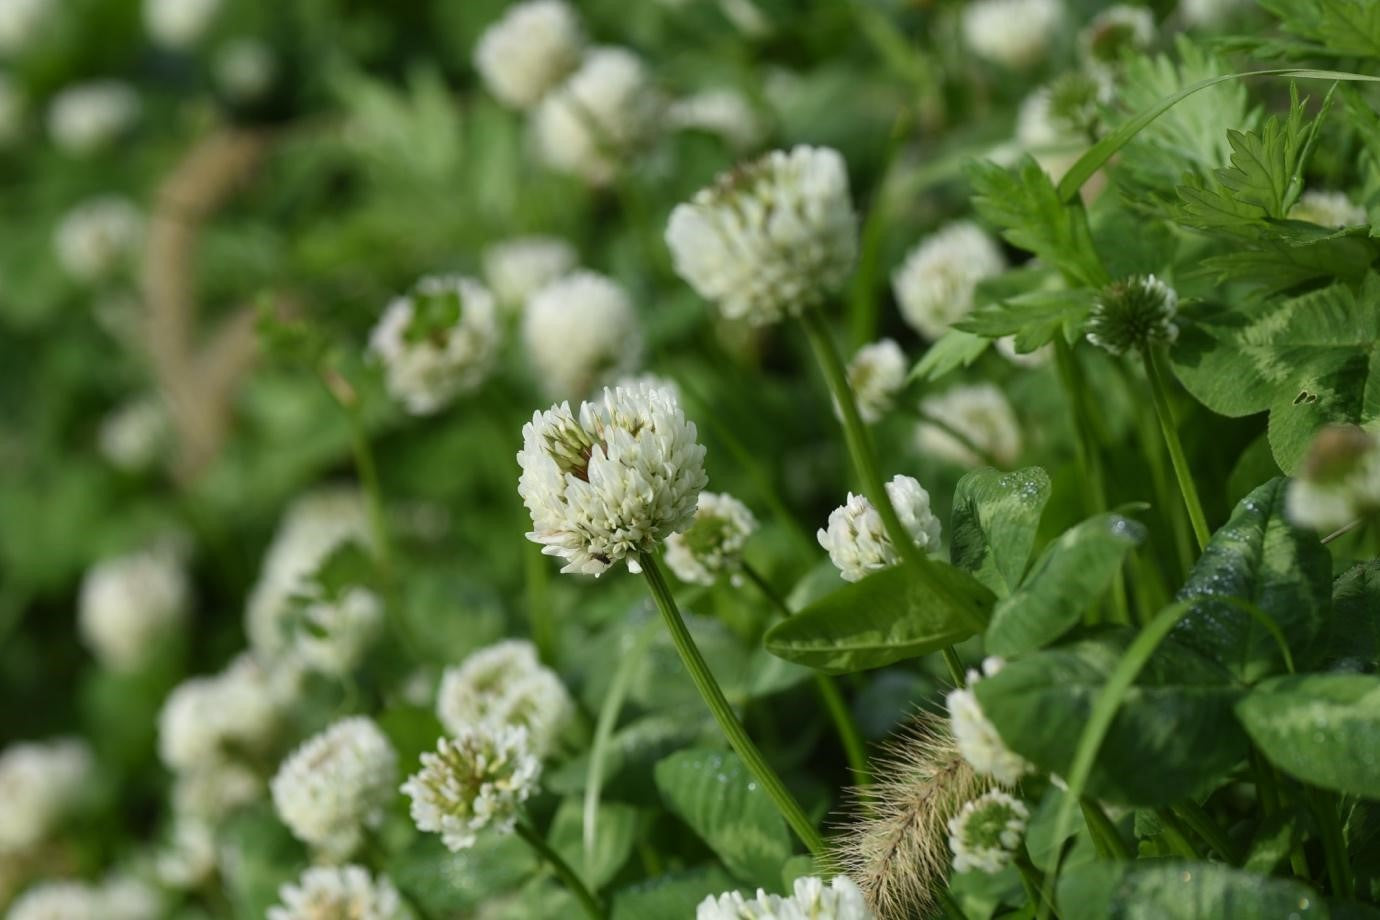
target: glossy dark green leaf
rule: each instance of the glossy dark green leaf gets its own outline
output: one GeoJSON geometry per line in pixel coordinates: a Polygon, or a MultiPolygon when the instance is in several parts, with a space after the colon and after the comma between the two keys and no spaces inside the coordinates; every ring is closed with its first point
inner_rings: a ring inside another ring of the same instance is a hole
{"type": "Polygon", "coordinates": [[[1058,908],[1062,920],[1266,920],[1327,920],[1330,914],[1316,891],[1296,880],[1263,877],[1215,863],[1154,860],[1131,862],[1097,861],[1069,870],[1058,881],[1058,908]]]}
{"type": "Polygon", "coordinates": [[[999,596],[1006,597],[1020,583],[1033,545],[1041,514],[1050,494],[1050,479],[1043,469],[1032,467],[1007,474],[990,468],[972,471],[963,476],[955,489],[950,536],[951,560],[959,568],[970,573],[999,596]]]}
{"type": "Polygon", "coordinates": [[[1333,613],[1328,630],[1327,643],[1319,660],[1326,670],[1374,671],[1380,664],[1380,585],[1380,559],[1352,566],[1338,577],[1333,586],[1333,613]]]}

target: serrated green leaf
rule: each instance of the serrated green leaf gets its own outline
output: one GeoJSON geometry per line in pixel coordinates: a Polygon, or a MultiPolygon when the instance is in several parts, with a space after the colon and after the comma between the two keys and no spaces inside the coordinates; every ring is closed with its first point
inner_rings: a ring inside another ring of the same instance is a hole
{"type": "Polygon", "coordinates": [[[1051,486],[1048,474],[1037,466],[1009,473],[988,469],[975,470],[964,475],[955,489],[950,538],[950,554],[953,565],[973,575],[1000,597],[1008,596],[1020,582],[1031,552],[1042,511],[1049,498],[1051,486]]]}
{"type": "Polygon", "coordinates": [[[1284,30],[1321,46],[1317,51],[1339,57],[1380,57],[1380,6],[1368,0],[1262,0],[1260,5],[1278,17],[1284,30]]]}
{"type": "Polygon", "coordinates": [[[1031,351],[1050,342],[1065,328],[1080,327],[1093,304],[1094,292],[1084,289],[1050,291],[1039,290],[1013,296],[977,309],[966,318],[954,324],[954,328],[992,339],[1014,334],[1018,350],[1031,351]]]}
{"type": "Polygon", "coordinates": [[[990,344],[987,339],[952,327],[928,348],[909,374],[909,379],[914,380],[934,381],[961,367],[967,367],[977,360],[990,344]]]}
{"type": "Polygon", "coordinates": [[[1215,863],[1155,860],[1131,862],[1097,861],[1070,870],[1060,878],[1058,886],[1058,907],[1063,920],[1228,920],[1328,920],[1327,906],[1315,891],[1299,881],[1263,877],[1215,863]]]}

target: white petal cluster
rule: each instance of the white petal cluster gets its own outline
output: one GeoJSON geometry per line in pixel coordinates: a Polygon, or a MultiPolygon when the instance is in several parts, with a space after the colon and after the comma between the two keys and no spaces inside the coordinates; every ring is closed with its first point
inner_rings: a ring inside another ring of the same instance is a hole
{"type": "Polygon", "coordinates": [[[366,717],[349,717],[307,740],[283,761],[271,783],[271,794],[279,816],[296,837],[329,855],[344,856],[356,850],[366,828],[377,826],[396,785],[397,755],[387,738],[373,721],[366,717]]]}
{"type": "Polygon", "coordinates": [[[489,246],[483,253],[483,264],[485,280],[503,307],[511,309],[520,308],[536,292],[574,270],[578,263],[578,255],[574,247],[565,240],[556,237],[536,235],[514,238],[489,246]]]}
{"type": "Polygon", "coordinates": [[[414,415],[431,415],[448,405],[457,396],[476,389],[489,374],[496,356],[499,338],[498,314],[494,297],[481,283],[465,276],[428,276],[419,280],[410,294],[393,299],[371,334],[369,349],[383,363],[389,393],[414,415]],[[437,320],[432,312],[434,304],[446,303],[447,319],[437,320]]]}
{"type": "Polygon", "coordinates": [[[171,800],[175,814],[180,818],[211,824],[218,822],[243,806],[258,800],[264,792],[264,782],[254,770],[245,765],[231,761],[209,761],[191,768],[179,771],[175,777],[171,793],[171,800]]]}
{"type": "MultiPolygon", "coordinates": [[[[853,357],[845,370],[860,415],[866,423],[876,423],[891,410],[896,396],[905,385],[908,369],[904,352],[894,340],[888,338],[863,346],[853,357]]],[[[839,415],[837,404],[834,411],[839,415]]]]}
{"type": "Polygon", "coordinates": [[[105,920],[159,920],[165,916],[163,901],[160,892],[148,883],[132,875],[121,873],[106,878],[97,891],[102,905],[101,917],[105,920]]]}
{"type": "MultiPolygon", "coordinates": [[[[1013,410],[1002,391],[990,382],[968,385],[957,385],[941,394],[925,398],[920,405],[922,412],[961,433],[1003,466],[1009,466],[1018,459],[1022,445],[1021,431],[1013,410]]],[[[915,444],[923,456],[940,458],[961,466],[977,467],[985,461],[965,444],[937,425],[921,421],[916,427],[915,444]]]]}
{"type": "Polygon", "coordinates": [[[705,449],[697,440],[697,429],[685,416],[673,395],[663,388],[645,387],[606,389],[601,398],[583,403],[575,414],[566,402],[536,414],[523,429],[524,445],[517,458],[521,468],[519,491],[534,523],[528,539],[543,545],[543,552],[566,560],[562,571],[598,575],[620,561],[650,550],[671,534],[689,525],[707,479],[703,465],[705,449]]]}
{"type": "Polygon", "coordinates": [[[179,816],[175,819],[167,841],[159,848],[154,857],[154,870],[159,881],[173,890],[189,890],[202,886],[213,876],[219,866],[214,827],[203,821],[179,816]]]}
{"type": "Polygon", "coordinates": [[[642,342],[636,312],[626,291],[612,279],[591,271],[580,270],[548,284],[530,297],[523,318],[522,334],[526,354],[543,388],[551,398],[582,399],[600,384],[606,383],[635,369],[642,355],[642,342]]]}
{"type": "Polygon", "coordinates": [[[676,272],[704,298],[716,304],[726,319],[745,319],[755,325],[772,323],[816,305],[840,289],[853,268],[857,250],[857,220],[850,198],[847,170],[842,156],[832,149],[798,146],[789,151],[776,151],[727,172],[672,211],[665,236],[676,272]]]}
{"type": "Polygon", "coordinates": [[[972,688],[984,676],[992,676],[1003,666],[1000,659],[990,657],[983,662],[983,672],[970,671],[967,676],[967,687],[950,691],[946,698],[951,731],[964,760],[978,773],[1004,786],[1013,786],[1026,774],[1034,770],[1031,764],[1008,748],[993,724],[985,716],[972,688]]]}
{"type": "Polygon", "coordinates": [[[951,223],[923,240],[912,249],[892,275],[892,287],[903,317],[910,326],[928,339],[938,339],[956,322],[968,315],[973,309],[975,288],[980,281],[1000,274],[1007,266],[1001,250],[988,234],[975,224],[966,220],[951,223]]]}
{"type": "Polygon", "coordinates": [[[1086,323],[1086,337],[1089,342],[1115,355],[1119,355],[1161,342],[1173,342],[1178,336],[1178,327],[1176,323],[1178,296],[1175,290],[1152,274],[1134,276],[1107,284],[1097,297],[1086,323]]]}
{"type": "Polygon", "coordinates": [[[474,63],[489,90],[502,103],[515,109],[529,109],[537,103],[579,66],[584,44],[581,26],[575,11],[562,0],[527,0],[509,7],[501,19],[486,29],[475,48],[474,63]]]}
{"type": "Polygon", "coordinates": [[[1290,210],[1288,215],[1290,219],[1305,221],[1324,227],[1337,229],[1368,224],[1368,216],[1365,209],[1356,204],[1343,192],[1310,190],[1304,192],[1290,210]]]}
{"type": "Polygon", "coordinates": [[[220,763],[233,752],[251,752],[264,750],[278,729],[282,705],[281,692],[272,673],[250,654],[242,654],[218,674],[191,678],[178,685],[167,698],[160,714],[159,735],[159,755],[167,766],[178,771],[202,768],[220,763]]]}
{"type": "Polygon", "coordinates": [[[102,561],[87,571],[82,583],[78,603],[78,629],[83,640],[106,668],[125,671],[137,669],[186,618],[191,595],[190,581],[180,552],[169,546],[156,547],[102,561]]]}
{"type": "MultiPolygon", "coordinates": [[[[887,533],[880,514],[866,496],[849,493],[846,502],[830,514],[827,528],[817,531],[817,538],[845,581],[856,582],[875,572],[899,563],[900,556],[887,533]]],[[[885,485],[886,491],[903,525],[919,549],[930,553],[938,549],[941,533],[941,523],[931,510],[929,495],[916,479],[904,475],[896,475],[885,485]]]]}
{"type": "Polygon", "coordinates": [[[733,496],[723,493],[701,492],[691,526],[667,537],[664,560],[678,579],[691,584],[712,585],[724,574],[735,575],[741,567],[743,548],[759,524],[747,506],[733,496]]]}
{"type": "Polygon", "coordinates": [[[60,92],[50,103],[47,119],[49,135],[56,146],[65,153],[76,155],[91,154],[106,147],[132,126],[142,111],[142,102],[133,87],[118,80],[100,80],[71,87],[60,92]]]}
{"type": "Polygon", "coordinates": [[[984,60],[1018,70],[1028,69],[1045,58],[1064,13],[1061,0],[974,0],[963,8],[962,30],[965,43],[972,52],[984,60]]]}
{"type": "Polygon", "coordinates": [[[97,446],[101,455],[115,468],[130,473],[146,470],[153,466],[168,444],[169,430],[168,413],[161,400],[153,395],[134,399],[119,406],[102,419],[97,436],[97,446]]]}
{"type": "Polygon", "coordinates": [[[356,865],[337,866],[318,866],[307,869],[296,882],[283,885],[279,891],[280,904],[269,908],[265,920],[406,920],[410,915],[393,883],[384,875],[371,876],[366,868],[356,865]]]}
{"type": "Polygon", "coordinates": [[[234,102],[245,103],[257,100],[269,91],[278,75],[279,64],[274,52],[268,44],[260,40],[251,38],[240,38],[228,42],[216,52],[212,69],[214,81],[218,89],[234,102]]]}
{"type": "Polygon", "coordinates": [[[153,41],[168,48],[185,49],[195,45],[207,31],[221,6],[221,0],[144,0],[143,11],[145,26],[153,41]]]}
{"type": "Polygon", "coordinates": [[[7,914],[7,920],[105,920],[102,901],[99,892],[92,886],[74,881],[51,881],[37,884],[28,889],[13,902],[7,914]]]}
{"type": "Polygon", "coordinates": [[[642,60],[635,53],[619,47],[592,48],[579,67],[561,86],[547,94],[535,111],[533,125],[536,148],[543,161],[554,170],[578,176],[590,184],[603,185],[612,181],[626,155],[648,139],[656,128],[662,101],[642,60]]]}
{"type": "Polygon", "coordinates": [[[22,51],[31,44],[49,16],[62,7],[53,0],[5,0],[0,5],[0,52],[9,55],[22,51]]]}
{"type": "Polygon", "coordinates": [[[252,648],[271,655],[285,650],[292,638],[287,622],[294,597],[308,593],[310,580],[332,552],[351,541],[369,546],[369,531],[363,498],[357,489],[349,487],[327,487],[305,494],[289,506],[267,551],[258,580],[249,595],[246,611],[246,630],[252,648]]]}
{"type": "Polygon", "coordinates": [[[543,757],[552,750],[560,733],[574,713],[574,703],[558,676],[539,662],[535,647],[525,640],[507,640],[474,652],[458,665],[444,670],[436,701],[437,715],[447,732],[456,736],[467,726],[480,724],[496,728],[507,725],[526,728],[532,752],[543,757]]]}
{"type": "Polygon", "coordinates": [[[344,590],[338,598],[313,600],[302,608],[302,624],[295,634],[294,645],[298,658],[309,669],[332,675],[346,675],[359,665],[365,653],[378,635],[383,624],[383,604],[377,594],[363,587],[351,587],[344,590]]]}
{"type": "Polygon", "coordinates": [[[0,147],[7,146],[20,138],[24,134],[25,99],[8,75],[0,73],[0,147]]]}
{"type": "Polygon", "coordinates": [[[1095,66],[1115,63],[1119,56],[1127,49],[1144,50],[1152,44],[1156,35],[1154,15],[1150,9],[1144,6],[1125,4],[1115,4],[1100,11],[1079,34],[1079,49],[1084,60],[1095,66]]]}
{"type": "Polygon", "coordinates": [[[61,739],[44,742],[19,742],[6,747],[0,755],[0,855],[26,850],[49,836],[79,801],[85,788],[93,778],[94,762],[90,751],[84,742],[73,739],[61,739]]]}
{"type": "Polygon", "coordinates": [[[59,263],[68,274],[81,281],[93,282],[105,279],[128,265],[132,256],[142,244],[145,225],[143,215],[131,201],[119,195],[106,195],[81,202],[63,215],[54,233],[54,246],[59,263]]]}
{"type": "Polygon", "coordinates": [[[1298,476],[1290,482],[1286,496],[1286,516],[1297,526],[1317,530],[1324,534],[1340,529],[1359,519],[1370,518],[1380,513],[1380,440],[1374,434],[1352,426],[1331,426],[1322,430],[1315,438],[1298,476]]]}
{"type": "Polygon", "coordinates": [[[847,876],[839,875],[826,884],[821,878],[811,876],[799,878],[794,881],[792,894],[788,896],[773,895],[759,889],[755,898],[745,899],[738,891],[708,897],[697,906],[696,920],[873,920],[874,915],[868,908],[861,890],[847,876]]]}
{"type": "Polygon", "coordinates": [[[765,136],[766,128],[761,118],[742,94],[732,89],[709,89],[674,101],[667,110],[667,123],[675,129],[703,131],[720,137],[734,150],[745,151],[757,146],[765,136]]]}
{"type": "Polygon", "coordinates": [[[953,864],[954,870],[961,873],[974,870],[993,875],[1011,863],[1025,835],[1029,812],[1024,803],[1004,791],[992,790],[974,800],[969,801],[948,821],[949,845],[954,855],[953,864]]]}
{"type": "Polygon", "coordinates": [[[491,727],[478,725],[465,727],[452,738],[439,738],[436,752],[421,754],[422,769],[405,782],[401,790],[411,799],[410,814],[419,829],[440,834],[444,845],[455,853],[473,846],[480,831],[511,832],[522,804],[536,791],[541,770],[540,760],[530,749],[526,729],[514,726],[491,727]]]}

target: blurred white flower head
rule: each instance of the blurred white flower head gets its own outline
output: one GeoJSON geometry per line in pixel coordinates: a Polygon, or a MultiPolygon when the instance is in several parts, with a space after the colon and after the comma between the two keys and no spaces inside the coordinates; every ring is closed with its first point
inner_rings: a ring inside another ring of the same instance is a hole
{"type": "Polygon", "coordinates": [[[1113,282],[1105,286],[1096,299],[1086,322],[1086,339],[1116,356],[1155,344],[1174,342],[1178,334],[1177,317],[1178,296],[1176,291],[1152,274],[1134,276],[1113,282]]]}
{"type": "Polygon", "coordinates": [[[591,271],[579,270],[547,285],[530,297],[523,316],[522,333],[526,354],[544,391],[553,399],[580,399],[590,394],[594,389],[634,370],[641,359],[642,340],[634,305],[623,287],[611,279],[591,271]]]}
{"type": "Polygon", "coordinates": [[[0,855],[24,851],[48,837],[79,802],[85,788],[93,779],[94,760],[86,743],[75,739],[57,739],[44,742],[21,742],[8,745],[0,755],[0,855]]]}
{"type": "Polygon", "coordinates": [[[96,282],[107,278],[128,265],[133,255],[142,245],[144,230],[144,216],[131,201],[119,195],[106,195],[81,202],[63,214],[55,232],[54,243],[57,257],[64,270],[73,277],[84,282],[96,282]]]}
{"type": "Polygon", "coordinates": [[[1179,0],[1178,9],[1186,25],[1190,27],[1207,27],[1217,25],[1237,11],[1253,5],[1247,0],[1179,0]]]}
{"type": "Polygon", "coordinates": [[[191,584],[181,552],[175,547],[161,545],[123,556],[104,560],[88,570],[82,582],[78,603],[78,629],[83,640],[105,667],[121,671],[136,670],[173,633],[180,629],[190,606],[191,584]]]}
{"type": "Polygon", "coordinates": [[[105,920],[106,916],[99,892],[91,885],[74,881],[44,881],[30,887],[12,903],[6,916],[8,920],[105,920]]]}
{"type": "Polygon", "coordinates": [[[732,89],[709,89],[675,100],[667,110],[667,123],[675,129],[702,131],[719,136],[731,147],[739,151],[746,151],[758,145],[767,133],[762,119],[742,94],[732,89]]]}
{"type": "Polygon", "coordinates": [[[320,598],[307,602],[302,609],[302,623],[295,632],[294,647],[299,658],[307,668],[324,674],[346,676],[357,667],[380,632],[383,624],[383,605],[378,595],[366,588],[355,586],[343,590],[338,597],[328,599],[320,598]]]}
{"type": "Polygon", "coordinates": [[[533,127],[535,144],[542,161],[556,171],[572,174],[596,186],[610,183],[629,154],[646,141],[656,129],[663,102],[644,63],[634,52],[618,47],[601,47],[590,50],[579,67],[562,85],[546,95],[534,113],[533,127]]]}
{"type": "Polygon", "coordinates": [[[145,26],[152,40],[158,44],[175,49],[186,49],[194,45],[205,35],[221,6],[221,0],[144,0],[143,13],[145,26]]]}
{"type": "Polygon", "coordinates": [[[267,43],[254,38],[240,38],[228,42],[216,52],[213,63],[213,78],[218,89],[234,102],[245,103],[256,101],[269,91],[277,77],[279,65],[275,53],[267,43]]]}
{"type": "Polygon", "coordinates": [[[328,855],[344,858],[358,847],[366,830],[381,823],[384,809],[394,792],[397,776],[397,755],[385,735],[369,717],[352,717],[341,720],[306,741],[282,762],[270,785],[276,812],[296,837],[328,855]]]}
{"type": "Polygon", "coordinates": [[[1154,42],[1156,35],[1154,13],[1145,6],[1126,4],[1116,4],[1099,11],[1079,34],[1079,49],[1083,59],[1093,66],[1105,66],[1116,62],[1126,50],[1145,50],[1154,42]]]}
{"type": "Polygon", "coordinates": [[[1086,141],[1070,130],[1069,126],[1054,117],[1051,108],[1051,93],[1048,85],[1032,91],[1022,102],[1017,117],[1016,141],[1022,151],[1028,152],[1055,183],[1073,166],[1086,147],[1086,141]]]}
{"type": "Polygon", "coordinates": [[[972,871],[994,874],[1011,864],[1024,839],[1029,813],[1024,803],[1002,790],[992,790],[967,803],[948,822],[949,844],[954,856],[953,865],[955,871],[961,873],[972,871]]]}
{"type": "Polygon", "coordinates": [[[1323,227],[1337,229],[1368,224],[1368,216],[1364,208],[1356,204],[1344,192],[1312,190],[1304,192],[1290,210],[1288,215],[1290,219],[1310,222],[1323,227]]]}
{"type": "Polygon", "coordinates": [[[373,877],[366,868],[358,865],[317,866],[306,869],[296,882],[283,885],[279,892],[280,903],[268,909],[265,920],[407,920],[411,916],[390,879],[381,873],[373,877]]]}
{"type": "Polygon", "coordinates": [[[543,552],[565,560],[562,571],[598,575],[625,558],[636,572],[636,553],[653,550],[663,539],[691,524],[698,496],[708,482],[703,466],[705,449],[697,440],[696,426],[687,420],[674,396],[664,388],[646,387],[606,389],[600,398],[583,403],[575,413],[566,402],[536,414],[523,429],[524,446],[517,456],[521,471],[518,490],[532,517],[533,527],[527,539],[543,545],[543,552]]]}
{"type": "Polygon", "coordinates": [[[474,63],[489,90],[501,103],[516,109],[530,109],[579,66],[585,40],[576,12],[562,0],[527,0],[510,6],[502,17],[483,33],[474,51],[474,63]]]}
{"type": "Polygon", "coordinates": [[[965,43],[972,52],[982,59],[1016,70],[1023,70],[1033,67],[1045,58],[1064,13],[1061,0],[973,0],[963,8],[962,30],[965,43]]]}
{"type": "Polygon", "coordinates": [[[97,444],[100,454],[113,466],[121,471],[133,473],[148,470],[155,464],[169,445],[170,427],[167,410],[159,396],[148,394],[123,403],[102,418],[97,436],[97,444]]]}
{"type": "Polygon", "coordinates": [[[720,175],[715,182],[672,210],[666,234],[675,270],[699,295],[716,304],[726,319],[745,319],[756,325],[771,323],[821,303],[841,288],[853,268],[857,249],[857,220],[850,198],[846,166],[841,155],[832,149],[798,146],[789,151],[776,151],[720,175]]]}
{"type": "Polygon", "coordinates": [[[571,244],[561,238],[537,235],[513,238],[490,246],[483,252],[483,264],[485,280],[503,308],[520,309],[533,294],[574,270],[578,263],[578,254],[571,244]]]}
{"type": "Polygon", "coordinates": [[[873,920],[874,916],[867,906],[861,890],[847,876],[839,875],[826,884],[821,878],[808,876],[795,879],[790,896],[770,895],[760,888],[755,898],[746,899],[737,891],[715,896],[707,896],[697,907],[696,920],[873,920]]]}
{"type": "Polygon", "coordinates": [[[1043,366],[1048,363],[1053,350],[1053,345],[1048,343],[1039,347],[1032,351],[1024,352],[1017,350],[1016,335],[1010,335],[996,339],[993,344],[995,349],[1003,358],[1020,367],[1027,368],[1035,368],[1043,366]]]}
{"type": "Polygon", "coordinates": [[[167,915],[161,892],[151,884],[131,874],[120,872],[106,878],[98,888],[97,893],[102,910],[99,916],[104,920],[160,920],[167,915]]]}
{"type": "Polygon", "coordinates": [[[1320,531],[1325,535],[1358,520],[1380,514],[1380,439],[1373,433],[1354,426],[1327,426],[1316,435],[1297,476],[1289,484],[1285,506],[1287,517],[1297,526],[1320,531]]]}
{"type": "Polygon", "coordinates": [[[401,789],[411,800],[410,813],[419,830],[440,834],[444,845],[456,853],[473,846],[480,831],[511,833],[523,804],[537,789],[541,768],[540,760],[531,752],[526,729],[515,726],[467,726],[452,738],[439,738],[436,752],[421,754],[421,770],[408,779],[401,789]]]}
{"type": "Polygon", "coordinates": [[[998,275],[1005,270],[1006,262],[998,245],[985,231],[970,221],[962,220],[948,224],[915,246],[892,275],[892,287],[903,317],[910,326],[928,339],[937,340],[956,322],[966,317],[973,309],[975,288],[979,282],[998,275]]]}
{"type": "Polygon", "coordinates": [[[63,152],[74,155],[92,154],[108,146],[131,127],[138,118],[142,109],[140,97],[131,85],[117,80],[99,80],[70,87],[59,93],[50,103],[47,116],[49,135],[56,146],[63,152]]]}
{"type": "MultiPolygon", "coordinates": [[[[847,377],[860,415],[866,423],[876,423],[892,409],[896,396],[904,386],[909,368],[904,353],[894,340],[888,338],[862,346],[847,365],[847,377]]],[[[834,413],[839,414],[837,404],[834,413]]]]}
{"type": "Polygon", "coordinates": [[[489,375],[497,353],[500,329],[494,296],[478,281],[464,276],[430,276],[420,279],[411,292],[392,301],[371,334],[369,352],[383,363],[388,390],[412,415],[428,415],[439,411],[460,395],[476,390],[489,375]]]}
{"type": "MultiPolygon", "coordinates": [[[[854,582],[899,562],[901,557],[886,531],[881,515],[866,496],[849,493],[845,504],[830,512],[827,527],[817,532],[817,538],[845,581],[854,582]]],[[[939,548],[942,524],[932,511],[928,493],[915,478],[897,474],[885,485],[886,491],[904,527],[920,550],[932,553],[939,548]]]]}
{"type": "Polygon", "coordinates": [[[159,848],[154,857],[154,871],[160,883],[174,890],[191,890],[204,884],[217,872],[218,860],[214,826],[202,820],[177,816],[166,840],[159,848]]]}
{"type": "Polygon", "coordinates": [[[927,397],[920,402],[921,412],[940,423],[920,422],[916,425],[915,442],[918,451],[924,456],[939,458],[961,466],[977,467],[986,462],[984,457],[948,429],[959,432],[974,446],[1003,466],[1009,466],[1019,458],[1022,442],[1020,427],[1008,400],[999,388],[989,382],[967,385],[956,385],[941,394],[927,397]]]}
{"type": "Polygon", "coordinates": [[[741,567],[743,547],[757,528],[757,521],[747,506],[732,495],[701,491],[692,521],[688,527],[669,536],[666,541],[665,561],[677,578],[690,584],[711,585],[726,573],[734,578],[741,567]]]}
{"type": "Polygon", "coordinates": [[[265,784],[258,774],[248,766],[231,761],[214,760],[177,772],[170,796],[174,812],[178,817],[205,823],[217,823],[241,807],[258,800],[265,791],[265,784]]]}
{"type": "Polygon", "coordinates": [[[527,728],[531,749],[539,758],[551,752],[560,733],[574,713],[574,704],[560,677],[539,662],[534,645],[524,640],[506,640],[474,652],[458,665],[445,669],[436,697],[436,710],[441,723],[450,734],[457,735],[468,725],[481,724],[497,727],[512,725],[527,728]]]}
{"type": "Polygon", "coordinates": [[[973,686],[985,676],[989,677],[999,672],[1003,664],[1001,659],[990,657],[983,661],[982,674],[972,670],[967,674],[967,687],[949,692],[946,698],[950,727],[957,746],[964,759],[975,772],[1007,787],[1013,786],[1026,774],[1033,771],[1032,765],[1008,748],[993,724],[986,717],[973,691],[973,686]]]}
{"type": "Polygon", "coordinates": [[[264,751],[278,730],[282,706],[281,690],[272,673],[250,654],[245,653],[236,658],[220,673],[186,679],[170,693],[160,713],[159,728],[159,753],[164,764],[175,770],[194,769],[218,763],[238,752],[264,751]]]}
{"type": "Polygon", "coordinates": [[[61,9],[61,4],[52,0],[4,0],[0,5],[0,53],[12,55],[22,51],[34,41],[38,32],[52,13],[61,9]]]}

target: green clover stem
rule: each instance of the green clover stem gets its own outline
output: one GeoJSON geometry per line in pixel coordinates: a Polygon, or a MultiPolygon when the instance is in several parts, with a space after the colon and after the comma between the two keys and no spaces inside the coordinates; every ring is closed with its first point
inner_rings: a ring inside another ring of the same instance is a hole
{"type": "Polygon", "coordinates": [[[586,915],[594,920],[603,920],[607,915],[601,904],[561,855],[532,827],[524,821],[519,821],[515,826],[516,833],[549,865],[567,888],[578,900],[586,915]]]}
{"type": "Polygon", "coordinates": [[[1205,548],[1211,536],[1201,504],[1195,483],[1188,465],[1169,403],[1159,358],[1150,346],[1142,347],[1142,354],[1150,385],[1153,403],[1179,485],[1181,494],[1195,534],[1200,551],[1205,548]]]}

